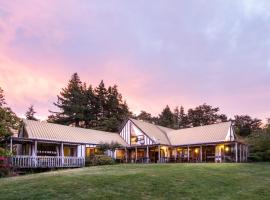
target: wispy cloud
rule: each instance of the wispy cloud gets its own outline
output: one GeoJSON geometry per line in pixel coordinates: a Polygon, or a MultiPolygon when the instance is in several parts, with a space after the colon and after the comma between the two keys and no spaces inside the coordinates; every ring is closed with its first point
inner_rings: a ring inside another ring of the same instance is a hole
{"type": "Polygon", "coordinates": [[[97,85],[100,80],[104,79],[107,85],[116,83],[133,111],[138,112],[143,109],[156,114],[167,104],[172,105],[182,105],[190,107],[206,102],[221,107],[223,111],[231,116],[236,113],[243,114],[249,114],[263,118],[270,115],[269,104],[270,77],[269,68],[270,35],[269,14],[270,4],[267,0],[257,1],[248,0],[234,1],[175,1],[105,1],[38,1],[29,0],[22,3],[16,0],[0,2],[0,85],[5,89],[9,103],[21,116],[25,111],[26,107],[31,103],[35,104],[40,116],[44,117],[48,115],[48,109],[53,109],[52,102],[56,100],[56,96],[65,85],[73,72],[78,72],[84,81],[97,85]]]}

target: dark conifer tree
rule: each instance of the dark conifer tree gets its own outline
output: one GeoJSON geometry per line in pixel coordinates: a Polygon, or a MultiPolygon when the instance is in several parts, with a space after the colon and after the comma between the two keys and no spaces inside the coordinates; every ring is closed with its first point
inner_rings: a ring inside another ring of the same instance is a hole
{"type": "Polygon", "coordinates": [[[37,121],[38,119],[34,116],[36,113],[35,109],[34,111],[34,107],[35,106],[31,105],[30,106],[26,112],[25,115],[26,119],[30,120],[34,120],[37,121]]]}
{"type": "Polygon", "coordinates": [[[174,128],[174,115],[170,109],[168,105],[166,107],[159,116],[158,123],[158,125],[164,126],[170,128],[174,128]]]}
{"type": "Polygon", "coordinates": [[[148,112],[142,110],[139,115],[138,115],[135,117],[139,120],[141,120],[151,123],[153,123],[153,119],[151,114],[150,113],[146,113],[148,112]]]}
{"type": "Polygon", "coordinates": [[[179,118],[179,129],[188,128],[190,123],[188,119],[188,117],[185,113],[184,108],[183,106],[180,107],[179,118]]]}
{"type": "Polygon", "coordinates": [[[73,124],[78,127],[84,120],[84,114],[85,108],[84,101],[85,97],[83,89],[83,85],[77,73],[74,73],[71,78],[66,88],[63,88],[59,95],[57,97],[57,103],[53,104],[58,107],[60,110],[60,112],[53,112],[52,111],[53,115],[49,117],[49,121],[52,122],[62,124],[69,125],[73,124]]]}
{"type": "Polygon", "coordinates": [[[180,124],[180,112],[178,107],[177,106],[174,110],[174,114],[173,112],[174,117],[173,118],[174,124],[173,128],[175,129],[179,129],[179,124],[180,126],[179,122],[180,124]]]}

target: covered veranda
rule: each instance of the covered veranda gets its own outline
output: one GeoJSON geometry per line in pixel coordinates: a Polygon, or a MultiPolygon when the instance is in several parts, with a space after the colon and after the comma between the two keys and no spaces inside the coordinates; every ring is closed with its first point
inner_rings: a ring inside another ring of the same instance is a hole
{"type": "Polygon", "coordinates": [[[248,152],[248,147],[242,143],[236,142],[229,142],[227,143],[217,143],[201,144],[178,146],[159,145],[137,146],[133,146],[125,148],[118,149],[116,154],[116,158],[121,162],[128,163],[166,163],[170,162],[175,163],[191,163],[214,162],[218,163],[229,162],[247,162],[248,152]]]}
{"type": "Polygon", "coordinates": [[[8,147],[13,154],[10,158],[10,161],[13,168],[62,168],[66,167],[70,168],[75,167],[83,167],[85,164],[85,158],[81,155],[84,155],[83,148],[77,148],[82,146],[82,144],[72,143],[68,143],[56,141],[36,140],[26,138],[10,137],[6,142],[8,147]]]}

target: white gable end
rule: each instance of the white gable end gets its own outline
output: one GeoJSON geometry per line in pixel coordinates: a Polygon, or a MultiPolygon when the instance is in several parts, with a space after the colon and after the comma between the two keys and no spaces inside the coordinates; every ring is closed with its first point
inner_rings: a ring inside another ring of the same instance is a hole
{"type": "Polygon", "coordinates": [[[153,144],[152,140],[139,129],[134,123],[129,120],[128,121],[123,128],[120,133],[120,136],[130,145],[149,145],[153,144]]]}

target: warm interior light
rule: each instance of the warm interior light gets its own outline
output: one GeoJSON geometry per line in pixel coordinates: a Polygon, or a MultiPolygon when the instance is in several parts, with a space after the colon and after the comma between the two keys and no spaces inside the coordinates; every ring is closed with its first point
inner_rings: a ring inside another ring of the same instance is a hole
{"type": "Polygon", "coordinates": [[[195,149],[195,150],[196,155],[199,151],[198,149],[195,149]]]}
{"type": "Polygon", "coordinates": [[[225,150],[227,153],[229,151],[229,147],[226,147],[225,150]]]}
{"type": "Polygon", "coordinates": [[[138,140],[139,139],[135,136],[133,136],[132,138],[131,136],[131,141],[132,143],[136,143],[138,140]]]}

